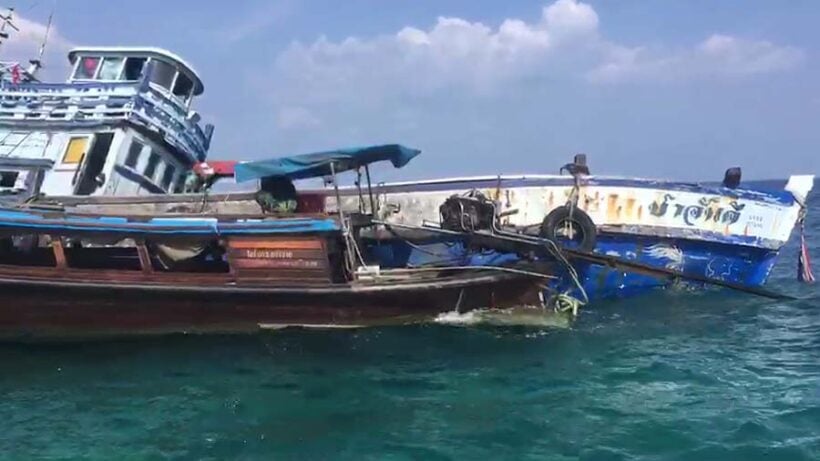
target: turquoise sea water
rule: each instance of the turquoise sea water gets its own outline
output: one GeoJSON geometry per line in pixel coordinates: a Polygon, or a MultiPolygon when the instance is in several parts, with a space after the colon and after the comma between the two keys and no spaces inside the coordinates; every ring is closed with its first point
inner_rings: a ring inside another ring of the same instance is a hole
{"type": "MultiPolygon", "coordinates": [[[[283,331],[248,337],[180,337],[135,341],[61,345],[0,345],[0,459],[364,459],[735,460],[820,460],[820,287],[801,285],[794,281],[797,248],[794,241],[783,254],[768,287],[800,296],[805,301],[775,302],[719,291],[674,291],[590,307],[571,328],[541,326],[435,325],[344,331],[283,331]]],[[[820,197],[816,196],[809,222],[809,236],[820,276],[820,197]]]]}

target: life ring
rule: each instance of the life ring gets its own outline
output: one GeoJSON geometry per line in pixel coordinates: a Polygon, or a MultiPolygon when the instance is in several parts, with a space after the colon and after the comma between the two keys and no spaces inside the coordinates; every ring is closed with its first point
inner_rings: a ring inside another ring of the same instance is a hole
{"type": "Polygon", "coordinates": [[[597,240],[596,226],[588,214],[577,208],[571,209],[567,206],[560,206],[549,213],[542,222],[538,236],[554,241],[562,246],[588,252],[594,251],[597,240]]]}

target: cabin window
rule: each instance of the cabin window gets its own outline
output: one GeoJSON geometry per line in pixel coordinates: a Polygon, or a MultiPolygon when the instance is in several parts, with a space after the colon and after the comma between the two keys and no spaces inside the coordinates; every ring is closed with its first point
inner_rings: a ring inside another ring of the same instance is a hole
{"type": "Polygon", "coordinates": [[[166,89],[170,90],[173,83],[176,72],[176,69],[171,65],[163,61],[153,60],[154,65],[151,77],[152,82],[166,89]]]}
{"type": "Polygon", "coordinates": [[[126,157],[125,164],[128,167],[132,168],[136,168],[144,145],[138,141],[134,140],[130,144],[129,150],[126,157]]]}
{"type": "Polygon", "coordinates": [[[160,161],[160,158],[158,154],[152,152],[149,157],[148,162],[144,171],[144,176],[150,179],[153,179],[160,161]]]}
{"type": "Polygon", "coordinates": [[[79,79],[94,79],[100,62],[100,57],[82,57],[79,62],[76,69],[75,73],[74,78],[79,79]]]}
{"type": "Polygon", "coordinates": [[[97,78],[100,80],[110,80],[108,81],[118,80],[123,63],[123,58],[119,57],[105,57],[102,62],[99,73],[97,78]]]}
{"type": "Polygon", "coordinates": [[[174,186],[174,188],[173,192],[176,193],[183,193],[185,188],[186,176],[185,174],[180,174],[174,186]]]}
{"type": "Polygon", "coordinates": [[[166,164],[165,170],[164,170],[161,184],[162,188],[168,191],[170,187],[174,177],[176,170],[174,166],[170,164],[166,164]]]}
{"type": "Polygon", "coordinates": [[[123,80],[128,81],[136,81],[140,79],[146,62],[146,58],[129,57],[125,61],[124,69],[123,74],[123,80]]]}
{"type": "Polygon", "coordinates": [[[87,150],[88,144],[88,136],[82,136],[80,137],[71,137],[63,157],[62,162],[64,164],[79,164],[82,160],[87,150]]]}
{"type": "Polygon", "coordinates": [[[19,172],[15,171],[2,171],[0,174],[0,187],[5,188],[13,188],[15,185],[18,175],[19,177],[19,172]]]}
{"type": "Polygon", "coordinates": [[[193,81],[184,74],[180,73],[177,78],[173,90],[173,94],[179,97],[184,100],[188,101],[187,100],[192,92],[193,86],[193,81]]]}
{"type": "Polygon", "coordinates": [[[0,145],[5,146],[17,146],[28,136],[28,132],[10,132],[4,137],[0,141],[0,145]]]}

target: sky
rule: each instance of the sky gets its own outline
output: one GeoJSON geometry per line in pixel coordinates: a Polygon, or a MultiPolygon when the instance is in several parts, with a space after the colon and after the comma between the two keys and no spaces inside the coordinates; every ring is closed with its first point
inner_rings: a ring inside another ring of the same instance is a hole
{"type": "Polygon", "coordinates": [[[380,169],[380,178],[391,180],[506,173],[554,173],[576,153],[586,153],[592,173],[687,180],[720,180],[727,167],[741,166],[747,179],[777,178],[796,173],[820,173],[820,3],[813,0],[770,1],[750,0],[668,0],[661,2],[626,0],[503,0],[239,0],[229,3],[209,0],[117,2],[106,0],[5,1],[16,8],[21,31],[0,49],[0,59],[29,59],[41,39],[49,13],[55,11],[43,78],[60,81],[67,75],[65,52],[75,45],[142,45],[166,48],[184,57],[201,74],[206,93],[193,104],[204,120],[216,125],[210,159],[257,159],[359,145],[399,143],[422,149],[423,154],[403,170],[380,169]]]}

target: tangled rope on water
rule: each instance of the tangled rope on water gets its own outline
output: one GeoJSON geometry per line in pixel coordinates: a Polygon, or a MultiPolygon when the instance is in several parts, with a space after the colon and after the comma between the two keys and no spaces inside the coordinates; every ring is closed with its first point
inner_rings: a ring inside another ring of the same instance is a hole
{"type": "Polygon", "coordinates": [[[587,304],[580,300],[566,293],[559,293],[554,296],[553,301],[553,307],[556,312],[563,313],[571,312],[572,316],[576,317],[581,306],[587,304]]]}

